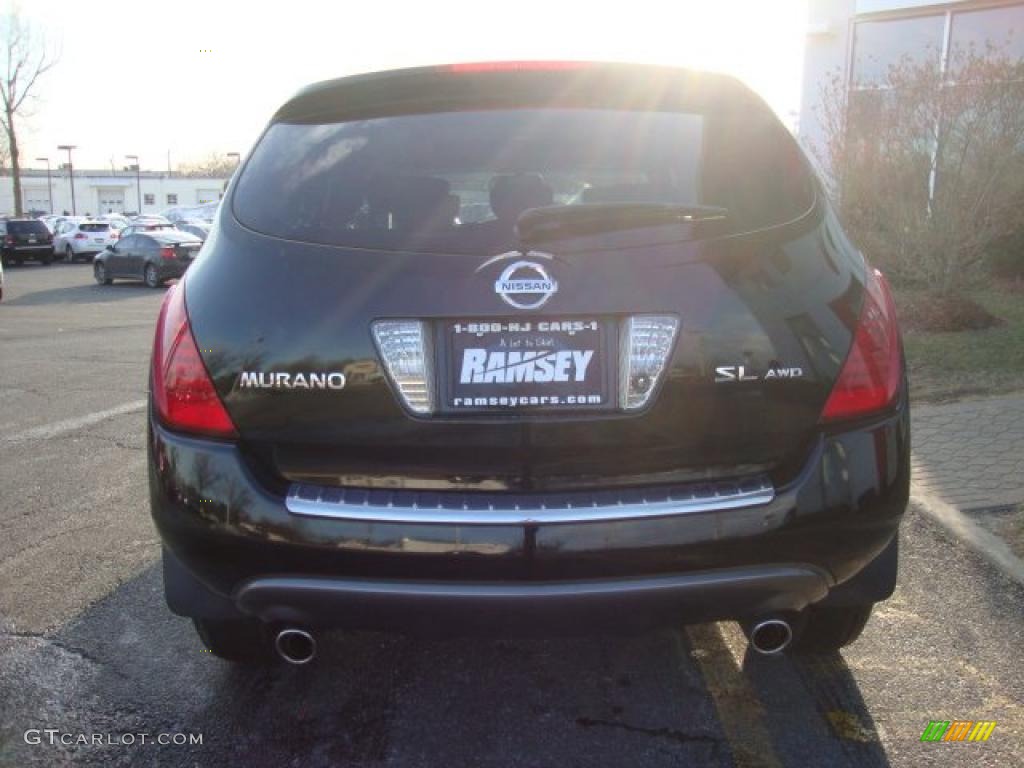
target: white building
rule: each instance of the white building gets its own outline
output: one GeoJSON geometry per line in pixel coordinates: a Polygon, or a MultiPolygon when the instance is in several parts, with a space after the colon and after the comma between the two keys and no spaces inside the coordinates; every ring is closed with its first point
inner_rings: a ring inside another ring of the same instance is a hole
{"type": "MultiPolygon", "coordinates": [[[[117,172],[74,169],[74,199],[73,203],[69,173],[64,169],[53,169],[48,182],[46,169],[23,169],[21,179],[23,210],[60,213],[64,211],[96,215],[109,212],[132,212],[157,213],[170,207],[195,205],[220,200],[227,178],[190,178],[143,170],[137,177],[134,171],[117,172]]],[[[6,171],[0,175],[0,214],[13,214],[14,208],[12,176],[6,171]]]]}
{"type": "Polygon", "coordinates": [[[1013,57],[1024,57],[1024,0],[810,0],[801,109],[798,133],[806,147],[822,147],[825,137],[820,118],[821,88],[831,76],[838,75],[850,93],[871,89],[892,64],[907,56],[917,61],[934,60],[936,68],[945,73],[950,51],[974,45],[980,52],[989,41],[1013,57]]]}

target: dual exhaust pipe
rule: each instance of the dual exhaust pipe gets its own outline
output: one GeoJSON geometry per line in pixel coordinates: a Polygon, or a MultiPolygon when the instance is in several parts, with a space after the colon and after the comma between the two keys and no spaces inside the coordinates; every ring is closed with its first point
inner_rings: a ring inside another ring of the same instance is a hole
{"type": "Polygon", "coordinates": [[[315,658],[317,650],[317,643],[312,634],[302,629],[290,627],[279,631],[274,638],[274,647],[279,657],[288,663],[295,665],[301,665],[309,663],[315,658]]]}
{"type": "Polygon", "coordinates": [[[789,622],[784,619],[775,617],[760,620],[750,626],[747,633],[751,648],[758,653],[764,655],[776,655],[781,653],[789,646],[793,639],[793,631],[789,622]]]}
{"type": "MultiPolygon", "coordinates": [[[[764,655],[775,655],[783,652],[793,640],[793,631],[789,622],[780,618],[769,618],[758,621],[749,627],[748,634],[750,646],[758,653],[764,655]]],[[[295,665],[307,664],[315,658],[317,651],[317,644],[313,635],[307,631],[299,628],[289,627],[279,631],[274,640],[274,647],[279,657],[288,663],[295,665]]]]}

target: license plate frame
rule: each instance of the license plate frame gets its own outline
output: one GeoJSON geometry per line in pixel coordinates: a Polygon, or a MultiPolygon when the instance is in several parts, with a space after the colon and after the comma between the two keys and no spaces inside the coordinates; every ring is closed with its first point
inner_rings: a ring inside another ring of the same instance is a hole
{"type": "Polygon", "coordinates": [[[452,318],[440,321],[436,330],[436,363],[440,381],[441,409],[448,414],[530,414],[612,410],[617,402],[618,343],[617,324],[613,319],[599,316],[551,317],[452,318]],[[504,353],[504,359],[493,353],[504,353]]]}

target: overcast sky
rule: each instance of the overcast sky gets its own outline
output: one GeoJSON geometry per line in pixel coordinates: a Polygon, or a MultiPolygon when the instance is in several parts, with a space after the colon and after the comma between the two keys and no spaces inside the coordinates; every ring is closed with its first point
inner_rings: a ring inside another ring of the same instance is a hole
{"type": "Polygon", "coordinates": [[[22,162],[29,167],[41,167],[33,158],[49,156],[54,164],[64,161],[57,144],[76,144],[75,167],[122,167],[125,154],[140,154],[144,170],[165,170],[169,150],[172,164],[235,151],[245,154],[274,109],[293,92],[309,82],[366,71],[456,61],[523,59],[588,59],[651,62],[725,71],[739,76],[762,95],[788,124],[799,107],[806,16],[806,0],[629,0],[621,3],[596,0],[419,1],[313,2],[307,0],[267,3],[183,0],[152,2],[145,0],[36,0],[21,3],[22,10],[61,50],[60,62],[39,84],[32,116],[21,124],[22,162]]]}

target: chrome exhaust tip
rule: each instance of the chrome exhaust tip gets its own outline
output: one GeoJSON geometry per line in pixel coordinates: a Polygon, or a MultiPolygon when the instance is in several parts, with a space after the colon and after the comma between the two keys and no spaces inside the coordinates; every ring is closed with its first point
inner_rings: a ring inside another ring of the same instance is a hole
{"type": "Polygon", "coordinates": [[[793,632],[789,623],[781,619],[767,619],[754,624],[749,633],[749,641],[752,648],[757,652],[764,655],[773,655],[778,654],[785,650],[793,639],[793,632]]]}
{"type": "Polygon", "coordinates": [[[288,663],[298,665],[309,663],[315,657],[317,648],[315,638],[307,631],[295,628],[287,628],[279,631],[275,638],[275,648],[279,656],[288,663]]]}

